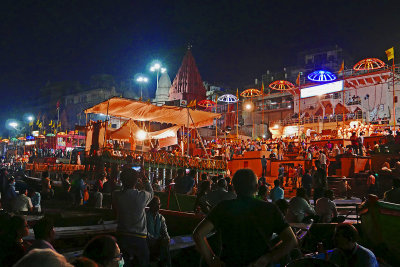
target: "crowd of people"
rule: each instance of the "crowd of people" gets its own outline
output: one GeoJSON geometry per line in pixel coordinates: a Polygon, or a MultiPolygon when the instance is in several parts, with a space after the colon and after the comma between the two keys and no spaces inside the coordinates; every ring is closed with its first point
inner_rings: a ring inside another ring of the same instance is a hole
{"type": "MultiPolygon", "coordinates": [[[[249,169],[238,170],[232,178],[228,176],[201,174],[196,180],[196,172],[192,170],[179,169],[173,179],[168,179],[164,187],[161,180],[154,178],[151,183],[144,173],[144,168],[137,171],[126,165],[121,172],[114,172],[105,169],[89,180],[84,171],[78,171],[70,175],[63,174],[60,196],[72,205],[86,205],[98,208],[108,207],[114,209],[117,220],[117,231],[115,236],[97,236],[87,244],[81,257],[69,262],[53,248],[54,226],[51,220],[46,217],[35,223],[34,228],[35,241],[31,244],[23,239],[29,234],[27,220],[19,214],[42,211],[42,201],[52,200],[56,195],[48,172],[43,172],[39,188],[25,184],[17,185],[16,180],[5,168],[0,170],[1,205],[2,209],[0,224],[0,266],[26,266],[27,262],[44,266],[147,266],[156,260],[161,266],[171,266],[170,243],[166,220],[159,212],[161,202],[153,191],[163,191],[191,195],[196,197],[193,212],[204,215],[205,219],[198,225],[193,234],[197,248],[208,265],[213,266],[265,266],[272,262],[284,262],[297,257],[298,244],[289,223],[307,223],[311,222],[338,223],[334,235],[336,247],[330,257],[330,261],[341,266],[378,266],[375,256],[371,251],[357,243],[358,233],[355,227],[343,222],[344,218],[339,215],[334,201],[335,197],[333,191],[328,188],[327,176],[328,158],[332,155],[346,153],[356,147],[345,148],[328,143],[324,148],[302,145],[305,156],[317,159],[313,168],[305,170],[300,166],[291,170],[280,165],[273,187],[266,182],[265,157],[261,159],[263,174],[259,178],[249,169]],[[208,244],[205,237],[215,230],[221,237],[222,251],[215,253],[208,244]],[[284,186],[290,182],[296,190],[296,195],[287,201],[284,186]],[[104,203],[104,195],[110,195],[111,203],[104,203]]],[[[260,149],[277,150],[277,158],[281,158],[278,150],[282,149],[282,155],[296,149],[283,141],[273,145],[254,142],[245,143],[245,149],[239,151],[250,151],[260,149]]],[[[393,188],[384,194],[384,200],[400,204],[400,179],[396,178],[400,168],[400,164],[392,169],[390,165],[386,168],[393,179],[393,188]]],[[[372,172],[367,182],[372,193],[376,182],[376,177],[372,172]]],[[[344,179],[343,186],[343,196],[348,197],[349,186],[344,179]]],[[[357,143],[357,154],[366,150],[357,143]]],[[[237,146],[228,148],[236,151],[237,146]]]]}

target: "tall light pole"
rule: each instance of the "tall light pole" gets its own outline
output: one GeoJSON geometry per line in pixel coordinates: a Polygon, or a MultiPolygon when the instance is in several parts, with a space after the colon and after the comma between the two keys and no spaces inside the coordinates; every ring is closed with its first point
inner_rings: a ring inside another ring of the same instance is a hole
{"type": "Polygon", "coordinates": [[[140,89],[140,99],[143,100],[142,89],[143,89],[143,85],[147,83],[148,82],[148,78],[144,76],[140,75],[136,78],[136,82],[139,83],[140,89]]]}
{"type": "Polygon", "coordinates": [[[158,89],[159,77],[160,72],[163,73],[167,72],[166,71],[166,68],[162,66],[163,65],[159,62],[155,62],[150,68],[151,73],[152,72],[156,72],[157,76],[157,85],[156,89],[158,89]]]}

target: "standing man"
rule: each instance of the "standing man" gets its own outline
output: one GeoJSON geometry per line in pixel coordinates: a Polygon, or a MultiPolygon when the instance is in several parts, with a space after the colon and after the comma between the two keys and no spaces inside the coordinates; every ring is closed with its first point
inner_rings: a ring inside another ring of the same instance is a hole
{"type": "Polygon", "coordinates": [[[144,168],[142,167],[143,172],[140,173],[130,168],[128,168],[122,171],[120,177],[123,187],[122,191],[115,191],[113,194],[113,209],[117,216],[117,230],[118,242],[123,253],[126,266],[149,266],[149,249],[147,243],[147,226],[145,213],[145,209],[153,197],[154,193],[148,178],[144,174],[144,168]],[[141,179],[144,186],[144,191],[140,191],[135,188],[139,177],[141,179]]]}
{"type": "Polygon", "coordinates": [[[237,199],[224,201],[217,205],[210,213],[196,228],[193,234],[196,245],[202,255],[209,266],[267,266],[274,262],[278,262],[281,258],[289,253],[297,244],[296,238],[290,227],[285,220],[282,214],[274,204],[253,198],[257,188],[257,179],[253,171],[249,169],[241,169],[236,172],[233,178],[233,184],[238,196],[237,199]],[[221,257],[215,255],[206,238],[214,229],[220,234],[222,246],[221,257]],[[277,234],[281,240],[279,244],[271,249],[269,243],[273,233],[277,234]]]}
{"type": "Polygon", "coordinates": [[[364,139],[364,132],[360,132],[358,139],[358,155],[363,156],[364,139]]]}
{"type": "Polygon", "coordinates": [[[267,168],[267,158],[266,160],[265,155],[263,155],[261,159],[262,171],[262,175],[260,176],[264,177],[266,176],[267,168]]]}

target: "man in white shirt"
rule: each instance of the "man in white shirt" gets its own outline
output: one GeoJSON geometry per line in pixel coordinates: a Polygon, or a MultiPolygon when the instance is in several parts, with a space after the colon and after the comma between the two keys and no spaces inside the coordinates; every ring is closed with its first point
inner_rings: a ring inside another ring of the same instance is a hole
{"type": "Polygon", "coordinates": [[[320,219],[319,222],[322,223],[331,223],[333,219],[337,217],[339,215],[338,214],[335,203],[333,202],[334,198],[334,194],[332,190],[326,190],[324,193],[324,197],[318,199],[316,202],[315,210],[320,219]]]}
{"type": "Polygon", "coordinates": [[[319,155],[318,159],[322,168],[325,170],[326,170],[327,166],[327,158],[323,150],[321,150],[319,155]]]}
{"type": "Polygon", "coordinates": [[[147,225],[145,213],[145,209],[154,196],[152,187],[148,179],[144,174],[144,168],[142,165],[142,170],[140,173],[130,168],[128,168],[122,171],[120,176],[123,186],[123,191],[115,191],[112,198],[113,204],[113,208],[117,216],[117,231],[118,243],[124,256],[124,262],[130,267],[134,260],[138,261],[138,266],[149,266],[149,250],[147,242],[147,225]],[[144,191],[135,189],[139,177],[142,181],[144,186],[144,191]]]}
{"type": "Polygon", "coordinates": [[[25,212],[32,211],[33,206],[31,200],[27,195],[28,194],[28,190],[26,189],[22,189],[19,196],[17,196],[13,202],[12,206],[12,210],[15,212],[25,212]]]}

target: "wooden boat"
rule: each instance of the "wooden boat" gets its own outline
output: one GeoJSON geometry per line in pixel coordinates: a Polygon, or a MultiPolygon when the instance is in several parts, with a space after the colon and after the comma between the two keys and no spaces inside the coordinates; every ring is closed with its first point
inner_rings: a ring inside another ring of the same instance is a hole
{"type": "Polygon", "coordinates": [[[400,262],[400,205],[383,201],[379,201],[377,197],[373,195],[369,195],[367,201],[362,204],[359,209],[359,213],[361,220],[361,227],[363,236],[367,242],[377,255],[382,257],[392,262],[400,262]]]}

